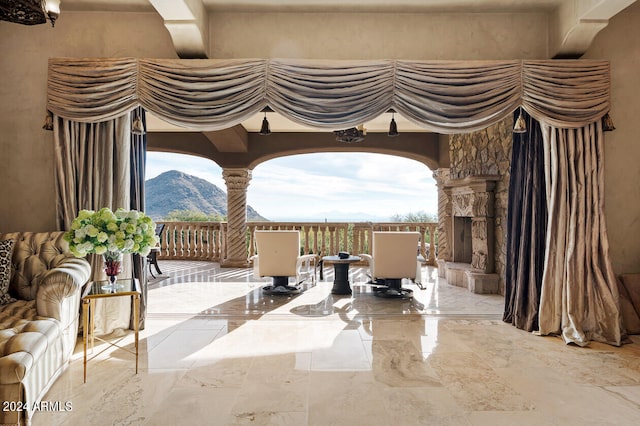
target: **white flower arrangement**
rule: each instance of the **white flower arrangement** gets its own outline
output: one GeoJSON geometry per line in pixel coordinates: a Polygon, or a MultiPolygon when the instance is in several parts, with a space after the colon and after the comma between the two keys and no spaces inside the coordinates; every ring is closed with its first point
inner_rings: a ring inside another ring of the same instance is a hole
{"type": "Polygon", "coordinates": [[[108,208],[103,208],[98,211],[81,210],[76,218],[72,222],[70,230],[64,234],[64,238],[69,244],[70,251],[77,257],[83,257],[90,253],[93,253],[107,257],[120,253],[136,253],[146,257],[152,249],[158,242],[158,238],[155,234],[155,224],[152,219],[143,213],[135,210],[128,211],[120,208],[114,212],[108,208]]]}

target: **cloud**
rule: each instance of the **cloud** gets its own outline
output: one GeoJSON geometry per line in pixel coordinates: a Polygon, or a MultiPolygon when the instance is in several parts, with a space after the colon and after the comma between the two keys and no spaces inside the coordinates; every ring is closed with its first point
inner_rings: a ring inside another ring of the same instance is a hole
{"type": "MultiPolygon", "coordinates": [[[[262,215],[272,220],[322,220],[334,217],[361,217],[367,221],[374,217],[387,220],[394,215],[421,211],[437,214],[437,192],[431,169],[416,161],[382,154],[358,153],[318,153],[277,158],[258,165],[252,172],[252,177],[247,193],[248,203],[262,215]]],[[[221,168],[212,161],[187,155],[149,152],[147,158],[147,179],[166,171],[174,169],[206,179],[226,191],[221,168]]]]}

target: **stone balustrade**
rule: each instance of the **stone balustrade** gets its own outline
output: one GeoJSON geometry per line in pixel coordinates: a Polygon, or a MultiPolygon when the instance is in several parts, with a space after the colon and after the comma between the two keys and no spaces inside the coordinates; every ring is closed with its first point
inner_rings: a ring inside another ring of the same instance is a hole
{"type": "Polygon", "coordinates": [[[225,252],[226,230],[227,226],[226,222],[157,222],[165,225],[161,237],[158,259],[175,260],[198,260],[219,261],[225,252]]]}
{"type": "MultiPolygon", "coordinates": [[[[301,234],[301,253],[306,254],[314,253],[322,256],[335,255],[340,251],[347,251],[354,254],[370,254],[371,233],[375,231],[417,231],[422,235],[419,250],[428,265],[436,265],[436,250],[432,250],[432,241],[437,241],[437,223],[419,222],[389,222],[383,223],[361,222],[352,223],[340,222],[247,222],[247,238],[246,250],[248,259],[255,254],[254,230],[299,230],[301,234]]],[[[162,235],[158,259],[175,260],[203,260],[220,262],[226,254],[226,235],[229,225],[225,222],[157,222],[165,225],[162,235]]]]}

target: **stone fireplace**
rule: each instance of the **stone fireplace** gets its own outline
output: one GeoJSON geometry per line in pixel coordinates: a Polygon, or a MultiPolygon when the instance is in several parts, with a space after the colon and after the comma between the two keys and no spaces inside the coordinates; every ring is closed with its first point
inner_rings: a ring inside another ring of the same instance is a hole
{"type": "Polygon", "coordinates": [[[479,175],[450,181],[443,187],[450,201],[448,242],[449,256],[440,266],[443,270],[440,274],[445,276],[449,284],[465,287],[475,293],[499,293],[499,278],[495,271],[495,251],[494,219],[495,191],[496,183],[501,177],[494,175],[479,175]]]}

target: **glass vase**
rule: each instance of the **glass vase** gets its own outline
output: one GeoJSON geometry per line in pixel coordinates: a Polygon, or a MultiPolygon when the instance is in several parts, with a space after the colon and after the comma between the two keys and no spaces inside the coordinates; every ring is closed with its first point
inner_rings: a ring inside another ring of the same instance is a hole
{"type": "Polygon", "coordinates": [[[106,291],[115,292],[118,287],[117,281],[117,277],[121,271],[122,267],[123,254],[118,251],[113,252],[107,252],[103,254],[104,265],[104,269],[109,281],[107,284],[102,286],[102,289],[106,291]]]}

